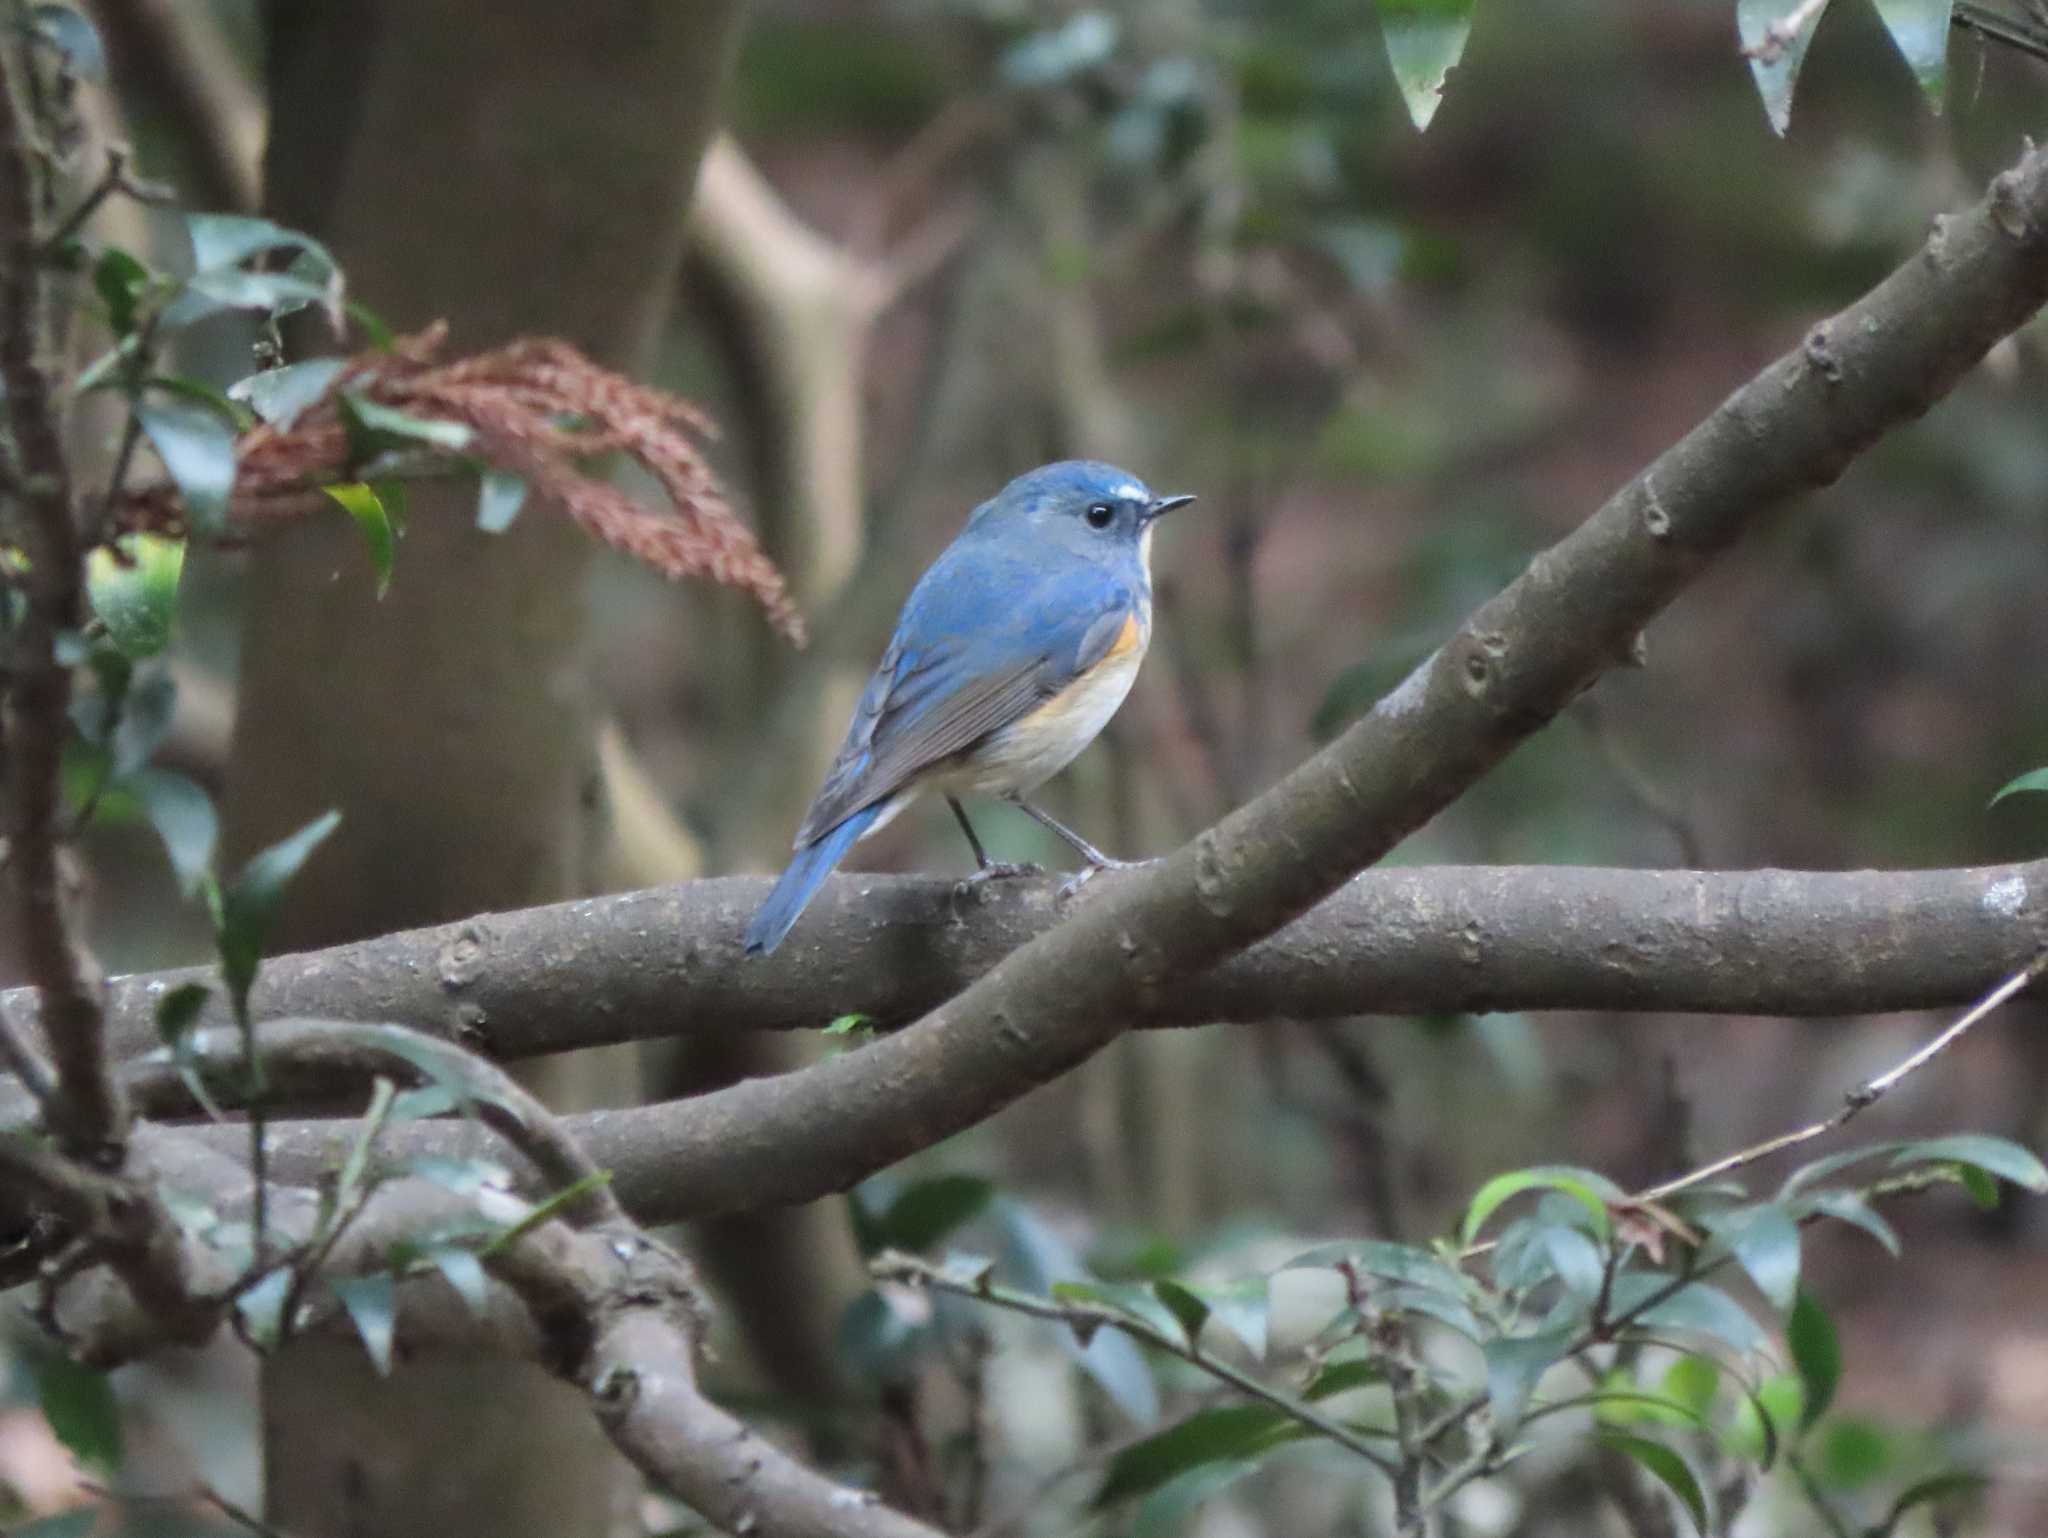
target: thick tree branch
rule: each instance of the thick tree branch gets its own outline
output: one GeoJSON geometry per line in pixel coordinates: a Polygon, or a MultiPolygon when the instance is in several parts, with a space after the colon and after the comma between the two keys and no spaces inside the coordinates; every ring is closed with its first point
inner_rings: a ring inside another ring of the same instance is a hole
{"type": "MultiPolygon", "coordinates": [[[[1499,1010],[1574,1009],[1829,1016],[1963,1004],[2048,944],[2048,860],[1972,869],[1897,872],[1669,871],[1559,867],[1386,868],[1365,873],[1267,941],[1160,994],[1130,1017],[1145,1026],[1499,1010]]],[[[963,898],[950,880],[852,874],[827,884],[794,940],[767,959],[742,956],[738,931],[768,885],[763,878],[724,878],[478,918],[267,961],[251,1000],[258,1020],[305,1017],[395,1021],[508,1061],[606,1043],[750,1030],[818,1027],[846,1012],[864,1013],[884,1029],[914,1020],[1060,920],[1050,881],[988,885],[963,898]]],[[[210,980],[210,969],[190,968],[114,979],[107,1009],[115,1055],[134,1057],[156,1046],[155,1005],[174,986],[210,980]]],[[[33,1019],[33,990],[0,992],[0,1008],[33,1019]]],[[[230,1024],[219,998],[202,1024],[230,1024]]]]}
{"type": "Polygon", "coordinates": [[[18,577],[23,603],[0,664],[6,687],[0,737],[6,796],[5,906],[29,981],[40,991],[42,1019],[57,1086],[46,1107],[51,1126],[68,1150],[107,1163],[118,1157],[126,1120],[106,1065],[102,1012],[103,979],[72,931],[59,841],[61,757],[68,724],[72,671],[59,657],[60,640],[82,626],[84,544],[74,510],[73,488],[44,345],[49,332],[43,294],[42,187],[47,171],[21,73],[28,67],[10,36],[0,48],[0,327],[0,397],[4,397],[8,443],[0,462],[0,493],[7,514],[0,537],[18,541],[26,570],[0,569],[0,600],[18,577]]]}
{"type": "Polygon", "coordinates": [[[1190,976],[1271,933],[1315,904],[1441,809],[1630,651],[1639,632],[1722,549],[1800,492],[1827,482],[1883,432],[1919,414],[2048,298],[2048,154],[2030,151],[1971,212],[1940,221],[1926,246],[1862,301],[1822,323],[1485,606],[1371,714],[1272,789],[1161,863],[1103,890],[1073,919],[1026,945],[910,1030],[777,1079],[748,1081],[697,1099],[674,1123],[666,1170],[677,1189],[751,1205],[821,1196],[969,1126],[1093,1054],[1190,976]]]}

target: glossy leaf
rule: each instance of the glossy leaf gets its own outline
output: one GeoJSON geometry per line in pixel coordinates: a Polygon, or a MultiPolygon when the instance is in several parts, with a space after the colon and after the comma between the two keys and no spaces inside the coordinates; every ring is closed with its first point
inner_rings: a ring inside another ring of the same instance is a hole
{"type": "Polygon", "coordinates": [[[1520,1422],[1529,1397],[1546,1371],[1558,1362],[1577,1337],[1577,1331],[1567,1328],[1553,1328],[1527,1336],[1501,1337],[1485,1342],[1482,1348],[1486,1367],[1487,1389],[1495,1423],[1504,1433],[1520,1422]]]}
{"type": "Polygon", "coordinates": [[[266,940],[287,886],[312,853],[340,824],[340,812],[331,811],[253,857],[235,881],[220,893],[215,936],[224,978],[233,997],[244,998],[255,977],[266,940]]]}
{"type": "Polygon", "coordinates": [[[1590,1238],[1576,1227],[1548,1223],[1537,1230],[1533,1241],[1567,1291],[1580,1298],[1590,1300],[1598,1296],[1604,1277],[1605,1264],[1598,1249],[1590,1238]]]}
{"type": "Polygon", "coordinates": [[[1270,1447],[1302,1436],[1306,1429],[1276,1409],[1260,1404],[1235,1404],[1201,1410],[1165,1430],[1126,1447],[1113,1458],[1094,1501],[1098,1507],[1150,1493],[1193,1468],[1224,1461],[1252,1459],[1270,1447]]]}
{"type": "Polygon", "coordinates": [[[1798,1432],[1807,1395],[1801,1379],[1793,1374],[1776,1374],[1766,1379],[1753,1391],[1743,1384],[1744,1398],[1737,1406],[1724,1440],[1733,1451],[1757,1461],[1766,1472],[1774,1465],[1781,1440],[1798,1432]]]}
{"type": "Polygon", "coordinates": [[[388,590],[394,565],[396,536],[391,520],[383,503],[371,486],[362,482],[327,484],[320,490],[349,513],[361,534],[375,573],[377,596],[381,599],[388,590]]]}
{"type": "Polygon", "coordinates": [[[1737,33],[1773,130],[1780,137],[1787,131],[1798,75],[1825,7],[1825,0],[1808,12],[1806,0],[1737,0],[1737,33]],[[1792,32],[1774,31],[1792,22],[1800,23],[1792,32]]]}
{"type": "Polygon", "coordinates": [[[521,510],[528,495],[529,487],[525,478],[507,471],[488,469],[480,477],[477,526],[481,531],[494,534],[501,533],[510,527],[521,510]]]}
{"type": "Polygon", "coordinates": [[[473,1251],[456,1245],[435,1245],[425,1251],[424,1258],[435,1267],[462,1299],[472,1314],[480,1317],[486,1309],[488,1300],[488,1277],[480,1261],[473,1251]]]}
{"type": "Polygon", "coordinates": [[[195,532],[216,535],[225,529],[235,475],[235,433],[217,413],[183,400],[140,400],[134,406],[136,417],[181,494],[187,518],[195,532]]]}
{"type": "Polygon", "coordinates": [[[1329,1364],[1321,1368],[1305,1390],[1304,1397],[1316,1401],[1356,1389],[1385,1382],[1385,1370],[1379,1363],[1364,1357],[1329,1364]]]}
{"type": "MultiPolygon", "coordinates": [[[[1010,1281],[1028,1291],[1049,1293],[1056,1281],[1081,1279],[1086,1274],[1080,1258],[1069,1243],[1021,1203],[1000,1198],[990,1206],[1002,1236],[1001,1268],[1010,1281]]],[[[1105,1329],[1084,1345],[1067,1329],[1058,1329],[1056,1337],[1104,1392],[1137,1424],[1149,1425],[1159,1418],[1158,1385],[1137,1344],[1120,1332],[1105,1329]]],[[[1154,1307],[1163,1307],[1145,1294],[1154,1307]]]]}
{"type": "Polygon", "coordinates": [[[276,1344],[283,1335],[283,1312],[290,1294],[293,1276],[289,1268],[280,1268],[270,1272],[236,1299],[235,1307],[247,1336],[260,1348],[276,1344]]]}
{"type": "Polygon", "coordinates": [[[1940,112],[1945,92],[1947,55],[1953,0],[1874,0],[1876,10],[1935,111],[1940,112]]]}
{"type": "Polygon", "coordinates": [[[1466,1286],[1462,1277],[1436,1253],[1422,1247],[1379,1240],[1358,1240],[1323,1245],[1303,1253],[1286,1262],[1279,1270],[1324,1269],[1348,1266],[1366,1274],[1463,1295],[1466,1286]]]}
{"type": "Polygon", "coordinates": [[[108,1376],[53,1351],[39,1355],[34,1366],[40,1408],[54,1435],[80,1462],[103,1473],[112,1473],[121,1462],[122,1430],[118,1406],[108,1376]]]}
{"type": "Polygon", "coordinates": [[[1459,62],[1470,34],[1473,0],[1376,0],[1387,56],[1409,114],[1417,130],[1426,130],[1442,102],[1447,77],[1459,62]]]}
{"type": "Polygon", "coordinates": [[[1404,1285],[1387,1290],[1375,1299],[1386,1311],[1408,1313],[1436,1321],[1475,1342],[1480,1342],[1491,1332],[1482,1327],[1471,1309],[1460,1300],[1433,1289],[1404,1285]]]}
{"type": "MultiPolygon", "coordinates": [[[[1096,1308],[1131,1319],[1169,1340],[1187,1338],[1176,1312],[1149,1288],[1138,1284],[1076,1280],[1055,1282],[1049,1293],[1057,1301],[1096,1308]]],[[[1076,1332],[1084,1346],[1096,1339],[1094,1326],[1081,1325],[1076,1332]]]]}
{"type": "Polygon", "coordinates": [[[185,542],[147,533],[122,536],[118,552],[98,547],[88,557],[87,580],[92,609],[121,653],[133,661],[145,660],[162,652],[170,642],[185,553],[185,542]]]}
{"type": "Polygon", "coordinates": [[[1898,1169],[1916,1165],[1950,1161],[1972,1167],[2036,1193],[2048,1191],[2048,1167],[2029,1150],[2007,1139],[1979,1134],[1964,1134],[1910,1142],[1900,1146],[1890,1162],[1890,1168],[1898,1169]]]}
{"type": "Polygon", "coordinates": [[[218,842],[218,815],[209,794],[188,776],[169,770],[146,768],[126,777],[121,784],[138,798],[149,821],[163,843],[181,890],[189,897],[197,893],[212,866],[218,842]]]}
{"type": "Polygon", "coordinates": [[[1779,1205],[1763,1205],[1725,1216],[1713,1228],[1773,1307],[1781,1311],[1791,1307],[1797,1290],[1800,1270],[1800,1233],[1792,1217],[1779,1205]]]}
{"type": "Polygon", "coordinates": [[[1562,1167],[1537,1167],[1504,1173],[1486,1182],[1472,1198],[1461,1227],[1461,1239],[1469,1246],[1494,1212],[1512,1197],[1533,1189],[1557,1190],[1569,1196],[1586,1209],[1594,1235],[1603,1240],[1608,1236],[1610,1221],[1606,1202],[1621,1199],[1622,1193],[1611,1181],[1593,1172],[1562,1167]]]}
{"type": "Polygon", "coordinates": [[[326,247],[312,237],[259,217],[232,214],[190,213],[185,220],[197,271],[237,267],[255,256],[274,250],[294,250],[312,254],[320,272],[333,272],[335,264],[326,247]]]}
{"type": "Polygon", "coordinates": [[[1800,1205],[1856,1227],[1867,1233],[1897,1259],[1902,1252],[1900,1241],[1889,1222],[1858,1193],[1845,1190],[1826,1190],[1814,1194],[1800,1205]]]}
{"type": "Polygon", "coordinates": [[[1766,1335],[1755,1319],[1726,1293],[1704,1282],[1691,1283],[1659,1302],[1648,1305],[1647,1300],[1664,1290],[1672,1280],[1668,1275],[1652,1272],[1631,1272],[1618,1276],[1611,1287],[1609,1317],[1618,1319],[1626,1316],[1638,1328],[1683,1331],[1719,1341],[1738,1353],[1760,1351],[1766,1344],[1766,1335]]]}
{"type": "MultiPolygon", "coordinates": [[[[1263,1359],[1266,1353],[1269,1306],[1268,1280],[1261,1275],[1223,1284],[1183,1284],[1164,1279],[1154,1284],[1156,1294],[1173,1306],[1167,1294],[1174,1291],[1190,1300],[1238,1338],[1255,1359],[1263,1359]]],[[[1198,1316],[1188,1332],[1190,1343],[1198,1339],[1201,1322],[1198,1316]]],[[[1186,1326],[1189,1317],[1178,1306],[1174,1310],[1186,1326]]]]}
{"type": "Polygon", "coordinates": [[[365,464],[386,452],[427,449],[456,453],[469,445],[474,433],[463,423],[414,416],[353,391],[345,391],[337,398],[348,442],[350,463],[365,464]]]}
{"type": "Polygon", "coordinates": [[[1207,1502],[1258,1470],[1259,1461],[1249,1458],[1226,1458],[1187,1469],[1146,1496],[1131,1519],[1128,1538],[1175,1538],[1189,1531],[1189,1520],[1207,1502]]]}
{"type": "Polygon", "coordinates": [[[1678,1499],[1691,1517],[1696,1531],[1703,1534],[1710,1531],[1709,1511],[1704,1488],[1686,1460],[1668,1445],[1648,1438],[1607,1430],[1598,1435],[1599,1442],[1624,1454],[1653,1476],[1678,1499]]]}
{"type": "Polygon", "coordinates": [[[1841,1353],[1834,1326],[1822,1307],[1810,1292],[1802,1288],[1797,1295],[1787,1326],[1787,1339],[1793,1362],[1805,1394],[1799,1425],[1801,1431],[1811,1427],[1831,1405],[1841,1374],[1841,1353]]]}
{"type": "Polygon", "coordinates": [[[2020,775],[2007,783],[1993,796],[1988,804],[1994,806],[2009,796],[2033,792],[2048,792],[2048,767],[2043,767],[2020,775]]]}
{"type": "Polygon", "coordinates": [[[386,1272],[367,1276],[332,1278],[329,1284],[351,1319],[379,1376],[388,1376],[392,1366],[395,1331],[396,1279],[386,1272]]]}
{"type": "Polygon", "coordinates": [[[246,404],[263,422],[285,429],[327,392],[346,364],[340,358],[316,358],[251,374],[230,386],[226,394],[232,399],[246,404]]]}

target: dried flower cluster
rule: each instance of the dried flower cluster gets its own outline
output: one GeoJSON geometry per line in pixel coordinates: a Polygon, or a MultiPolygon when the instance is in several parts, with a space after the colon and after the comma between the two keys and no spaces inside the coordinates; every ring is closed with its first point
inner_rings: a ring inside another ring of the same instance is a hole
{"type": "MultiPolygon", "coordinates": [[[[288,423],[257,425],[239,440],[231,521],[241,525],[301,514],[321,503],[305,495],[322,484],[355,475],[342,407],[344,394],[367,399],[422,419],[460,424],[471,431],[464,455],[525,478],[537,497],[562,509],[590,534],[674,579],[702,577],[752,594],[781,633],[801,646],[805,629],[780,573],[730,506],[694,440],[715,435],[715,425],[691,404],[600,367],[563,340],[526,337],[464,360],[435,361],[447,334],[443,323],[381,349],[352,356],[321,396],[288,423]],[[630,457],[662,485],[669,509],[648,506],[586,468],[592,457],[615,453],[630,457]]],[[[137,492],[129,507],[131,523],[160,524],[175,513],[174,494],[161,486],[137,492]]]]}

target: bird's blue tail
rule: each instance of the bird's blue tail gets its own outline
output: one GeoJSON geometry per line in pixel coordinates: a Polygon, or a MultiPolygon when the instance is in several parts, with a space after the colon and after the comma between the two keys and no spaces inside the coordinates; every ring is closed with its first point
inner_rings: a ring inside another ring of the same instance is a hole
{"type": "Polygon", "coordinates": [[[750,920],[744,938],[747,954],[773,952],[798,920],[819,887],[853,845],[878,820],[887,802],[859,810],[797,853],[765,901],[750,920]]]}

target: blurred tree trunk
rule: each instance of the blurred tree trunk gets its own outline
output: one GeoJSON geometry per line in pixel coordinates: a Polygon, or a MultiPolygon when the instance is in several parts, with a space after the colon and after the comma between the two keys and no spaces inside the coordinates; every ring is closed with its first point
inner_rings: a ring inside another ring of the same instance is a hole
{"type": "MultiPolygon", "coordinates": [[[[740,0],[501,1],[485,9],[432,0],[294,1],[270,6],[268,205],[275,217],[328,239],[363,297],[402,329],[447,317],[454,347],[466,353],[530,331],[562,335],[611,366],[642,370],[675,288],[689,193],[737,34],[740,0]]],[[[595,859],[595,760],[587,689],[579,671],[587,545],[563,520],[533,506],[503,538],[473,531],[473,490],[418,489],[390,594],[379,603],[345,519],[264,544],[250,563],[239,715],[226,798],[231,857],[241,857],[334,805],[346,820],[293,895],[278,944],[295,947],[562,897],[583,889],[595,859]]],[[[303,1534],[600,1534],[612,1528],[629,1485],[580,1398],[526,1366],[445,1361],[402,1367],[388,1384],[372,1377],[359,1352],[317,1342],[294,1346],[265,1372],[265,1445],[271,1516],[303,1534]]],[[[591,1100],[589,1086],[542,1085],[557,1100],[591,1100]]]]}

